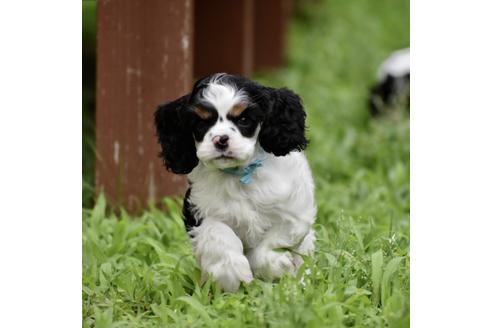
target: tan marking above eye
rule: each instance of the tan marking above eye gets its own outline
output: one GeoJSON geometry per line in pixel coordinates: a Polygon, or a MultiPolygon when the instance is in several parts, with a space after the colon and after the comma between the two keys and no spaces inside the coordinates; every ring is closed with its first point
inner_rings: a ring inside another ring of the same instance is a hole
{"type": "Polygon", "coordinates": [[[201,118],[203,119],[207,119],[211,117],[212,115],[212,113],[208,110],[204,109],[203,107],[197,106],[194,109],[195,113],[201,118]]]}
{"type": "Polygon", "coordinates": [[[233,117],[237,117],[242,114],[242,113],[247,107],[247,103],[241,102],[241,103],[234,105],[230,111],[229,110],[229,115],[231,115],[233,117]]]}

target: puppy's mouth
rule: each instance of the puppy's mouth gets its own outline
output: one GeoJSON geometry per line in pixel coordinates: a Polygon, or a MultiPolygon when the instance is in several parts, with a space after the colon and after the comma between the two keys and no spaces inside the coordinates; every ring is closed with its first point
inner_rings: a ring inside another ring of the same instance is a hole
{"type": "Polygon", "coordinates": [[[213,163],[212,165],[217,168],[222,169],[237,166],[241,163],[241,160],[237,157],[232,154],[224,153],[225,154],[220,154],[220,155],[213,158],[211,162],[213,163]]]}
{"type": "Polygon", "coordinates": [[[214,160],[234,160],[237,158],[232,156],[222,154],[222,155],[215,157],[214,160]]]}

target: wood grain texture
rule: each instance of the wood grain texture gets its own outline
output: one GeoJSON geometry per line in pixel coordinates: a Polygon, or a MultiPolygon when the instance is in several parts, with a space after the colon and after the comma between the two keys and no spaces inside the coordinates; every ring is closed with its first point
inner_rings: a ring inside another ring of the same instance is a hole
{"type": "Polygon", "coordinates": [[[291,16],[293,4],[293,0],[255,0],[254,25],[254,69],[259,70],[272,69],[280,67],[284,64],[287,39],[286,40],[288,26],[288,22],[291,16]]]}
{"type": "Polygon", "coordinates": [[[186,185],[185,177],[172,174],[167,172],[158,156],[159,149],[154,129],[153,116],[158,104],[175,99],[189,91],[192,85],[193,53],[192,31],[193,13],[193,0],[102,0],[97,2],[97,70],[96,103],[96,185],[97,191],[104,191],[109,200],[116,206],[124,206],[131,211],[142,208],[166,195],[175,195],[183,192],[186,185]]]}
{"type": "Polygon", "coordinates": [[[245,76],[251,76],[253,68],[254,42],[253,38],[254,28],[254,0],[195,0],[195,21],[194,25],[195,37],[195,45],[197,50],[194,54],[194,64],[195,68],[194,75],[197,78],[214,73],[223,72],[234,74],[239,74],[245,76]]]}

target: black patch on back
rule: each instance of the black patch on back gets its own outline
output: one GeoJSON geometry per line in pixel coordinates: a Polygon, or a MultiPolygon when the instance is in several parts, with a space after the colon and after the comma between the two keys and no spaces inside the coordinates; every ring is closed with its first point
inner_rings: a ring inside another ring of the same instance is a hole
{"type": "Polygon", "coordinates": [[[388,109],[390,109],[394,106],[397,99],[402,95],[406,95],[406,106],[409,110],[409,102],[410,74],[408,73],[402,76],[396,77],[391,75],[387,75],[384,80],[372,87],[370,93],[369,105],[371,114],[374,116],[380,115],[388,109]]]}
{"type": "Polygon", "coordinates": [[[197,217],[195,214],[195,206],[189,202],[189,199],[191,191],[191,185],[186,192],[183,204],[183,211],[182,209],[183,218],[186,230],[188,232],[193,228],[199,226],[201,223],[203,219],[201,217],[197,217]]]}

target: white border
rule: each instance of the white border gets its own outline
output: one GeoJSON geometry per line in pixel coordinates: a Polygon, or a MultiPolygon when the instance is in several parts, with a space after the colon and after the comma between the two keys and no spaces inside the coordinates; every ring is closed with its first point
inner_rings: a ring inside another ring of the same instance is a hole
{"type": "Polygon", "coordinates": [[[422,1],[412,0],[411,5],[411,225],[411,322],[413,327],[484,327],[491,322],[490,316],[492,229],[492,215],[490,207],[492,203],[492,57],[491,44],[492,26],[490,1],[422,1]]]}
{"type": "MultiPolygon", "coordinates": [[[[81,2],[61,0],[57,1],[10,1],[3,3],[0,13],[0,28],[2,47],[0,54],[0,148],[2,158],[0,172],[1,203],[0,212],[0,250],[2,267],[0,273],[2,309],[0,327],[23,326],[71,327],[81,325],[81,59],[81,2]]],[[[413,327],[470,327],[483,326],[489,322],[492,237],[492,218],[490,206],[492,202],[492,98],[491,3],[487,1],[425,1],[413,0],[411,4],[412,101],[411,130],[411,320],[413,327]]]]}
{"type": "Polygon", "coordinates": [[[24,1],[3,1],[0,13],[0,150],[1,154],[0,181],[1,194],[0,219],[0,251],[1,255],[0,284],[1,312],[0,327],[76,327],[81,326],[81,110],[81,3],[77,1],[24,1]]]}

